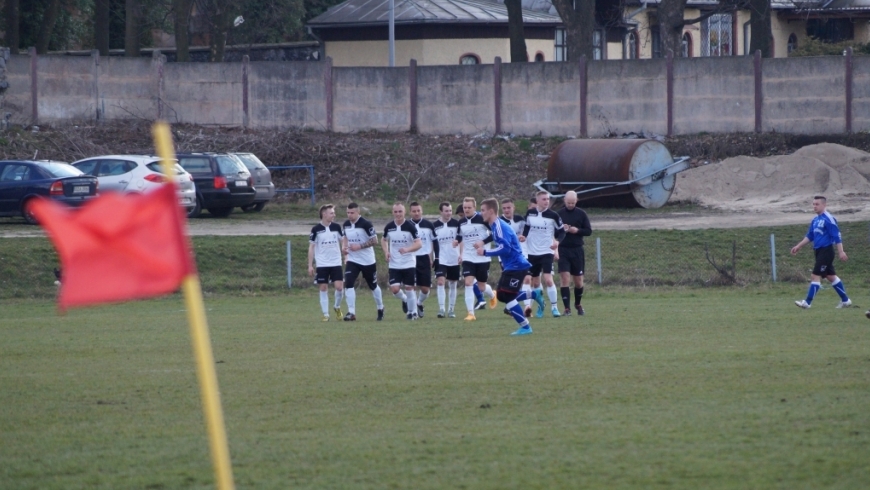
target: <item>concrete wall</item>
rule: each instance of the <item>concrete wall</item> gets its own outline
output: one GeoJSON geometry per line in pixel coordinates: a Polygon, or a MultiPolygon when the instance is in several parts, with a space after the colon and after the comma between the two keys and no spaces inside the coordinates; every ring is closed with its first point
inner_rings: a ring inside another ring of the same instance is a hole
{"type": "Polygon", "coordinates": [[[473,134],[485,131],[493,132],[495,127],[494,114],[494,85],[492,65],[479,65],[458,66],[418,67],[418,123],[419,131],[425,133],[443,134],[460,133],[473,134]]]}
{"type": "Polygon", "coordinates": [[[674,101],[673,105],[674,133],[681,134],[703,132],[736,132],[754,128],[754,71],[753,58],[737,56],[717,58],[679,58],[674,60],[674,101]],[[722,73],[729,73],[728,77],[721,76],[722,73]]]}
{"type": "Polygon", "coordinates": [[[327,130],[326,92],[326,63],[298,62],[252,62],[249,66],[249,98],[250,126],[255,127],[298,127],[327,130]]]}
{"type": "Polygon", "coordinates": [[[100,57],[98,68],[98,109],[102,119],[122,119],[134,117],[148,119],[154,119],[157,115],[157,86],[158,82],[155,62],[146,58],[128,59],[113,57],[100,57]]]}
{"type": "Polygon", "coordinates": [[[609,134],[620,134],[630,132],[651,132],[665,135],[667,131],[666,76],[666,59],[654,60],[628,60],[617,63],[604,61],[588,62],[588,131],[590,136],[603,136],[609,134]]]}
{"type": "Polygon", "coordinates": [[[547,136],[580,135],[580,92],[579,63],[530,63],[528,64],[502,64],[502,131],[509,133],[528,135],[540,134],[547,136]]]}
{"type": "Polygon", "coordinates": [[[6,75],[9,86],[4,94],[2,112],[8,112],[12,114],[10,119],[11,123],[24,125],[29,123],[33,120],[31,90],[31,77],[30,73],[31,57],[27,55],[10,55],[7,64],[7,70],[6,75]]]}
{"type": "MultiPolygon", "coordinates": [[[[755,131],[755,71],[752,57],[674,59],[673,100],[667,96],[667,60],[589,61],[586,72],[586,114],[581,113],[581,72],[579,63],[502,63],[500,80],[494,79],[495,65],[418,66],[416,74],[416,99],[412,99],[411,68],[339,68],[324,62],[170,63],[153,59],[41,56],[37,59],[38,123],[69,122],[77,120],[155,118],[160,114],[171,122],[213,125],[263,127],[300,127],[347,132],[356,130],[407,131],[412,125],[411,115],[416,108],[418,131],[437,134],[494,132],[500,122],[500,131],[521,135],[580,136],[584,119],[589,137],[636,132],[668,134],[668,109],[672,109],[672,134],[755,131]],[[495,102],[497,85],[502,98],[497,112],[495,102]]],[[[846,129],[846,57],[764,59],[762,63],[762,131],[815,134],[840,133],[846,129]]],[[[9,57],[7,76],[9,84],[0,111],[12,113],[12,124],[32,124],[31,59],[27,54],[9,57]]],[[[870,130],[870,57],[854,57],[852,131],[870,130]]]]}
{"type": "Polygon", "coordinates": [[[163,86],[165,119],[171,122],[211,125],[243,126],[242,97],[242,63],[167,63],[164,67],[164,81],[163,86]]]}
{"type": "Polygon", "coordinates": [[[852,122],[852,131],[857,132],[870,131],[870,57],[863,56],[853,58],[853,85],[852,122]]]}
{"type": "Polygon", "coordinates": [[[763,76],[762,91],[764,97],[762,127],[764,131],[811,134],[838,133],[845,130],[845,70],[843,57],[804,57],[787,59],[763,59],[763,76]]]}
{"type": "Polygon", "coordinates": [[[335,68],[334,73],[334,131],[347,132],[357,130],[376,130],[396,132],[407,131],[410,126],[410,102],[409,67],[400,68],[335,68]]]}

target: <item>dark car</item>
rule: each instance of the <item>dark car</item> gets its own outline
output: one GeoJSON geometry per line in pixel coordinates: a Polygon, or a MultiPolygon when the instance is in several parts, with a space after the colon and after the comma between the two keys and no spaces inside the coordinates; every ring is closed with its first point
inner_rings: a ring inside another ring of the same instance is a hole
{"type": "Polygon", "coordinates": [[[48,161],[17,161],[0,161],[0,216],[23,216],[28,223],[36,224],[36,219],[28,211],[28,205],[31,200],[41,196],[72,206],[79,206],[98,195],[98,182],[96,177],[86,175],[74,167],[64,162],[48,161]]]}
{"type": "Polygon", "coordinates": [[[271,172],[254,153],[231,153],[235,156],[246,166],[251,173],[253,178],[256,191],[256,197],[252,205],[241,207],[244,212],[258,212],[262,210],[266,204],[274,197],[276,190],[271,178],[271,172]]]}
{"type": "Polygon", "coordinates": [[[183,153],[176,156],[179,164],[193,177],[196,187],[197,204],[195,210],[187,215],[192,218],[198,216],[202,209],[208,210],[210,214],[219,217],[225,217],[229,215],[234,207],[241,207],[250,205],[254,202],[256,195],[252,176],[242,162],[232,155],[217,153],[183,153]]]}

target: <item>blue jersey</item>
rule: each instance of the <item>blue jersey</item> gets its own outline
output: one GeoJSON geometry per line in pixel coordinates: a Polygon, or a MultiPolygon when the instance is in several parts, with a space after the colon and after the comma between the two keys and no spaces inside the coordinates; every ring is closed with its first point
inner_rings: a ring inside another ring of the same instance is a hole
{"type": "Polygon", "coordinates": [[[840,243],[842,242],[840,231],[836,220],[829,212],[825,211],[814,218],[810,225],[806,238],[813,242],[814,249],[817,249],[840,243]]]}
{"type": "Polygon", "coordinates": [[[521,246],[516,234],[509,224],[500,219],[496,219],[491,226],[492,238],[496,245],[495,247],[485,250],[485,256],[496,256],[500,257],[503,269],[506,271],[523,271],[531,268],[531,264],[524,258],[521,246]]]}

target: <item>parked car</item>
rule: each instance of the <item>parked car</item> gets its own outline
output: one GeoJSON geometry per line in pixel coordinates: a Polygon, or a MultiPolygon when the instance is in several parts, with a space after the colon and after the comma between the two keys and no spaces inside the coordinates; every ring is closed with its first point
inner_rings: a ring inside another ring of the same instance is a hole
{"type": "Polygon", "coordinates": [[[254,201],[256,194],[251,174],[239,159],[226,153],[184,153],[177,155],[178,162],[194,179],[196,185],[197,205],[198,209],[196,216],[204,208],[211,214],[218,217],[225,217],[229,215],[234,207],[242,207],[251,205],[254,201]]]}
{"type": "Polygon", "coordinates": [[[29,224],[36,224],[36,219],[28,210],[29,201],[41,196],[72,206],[79,206],[98,195],[99,183],[95,177],[86,175],[76,168],[64,162],[47,161],[10,160],[0,162],[0,216],[22,216],[29,224]]]}
{"type": "MultiPolygon", "coordinates": [[[[156,156],[140,155],[108,155],[82,159],[71,164],[88,175],[96,176],[100,184],[101,191],[130,192],[145,192],[155,188],[166,181],[160,165],[160,158],[156,156]]],[[[193,178],[180,165],[174,164],[179,190],[178,195],[180,204],[189,216],[196,210],[196,190],[193,178]]]]}
{"type": "Polygon", "coordinates": [[[255,201],[250,205],[241,207],[244,212],[260,212],[264,207],[274,196],[276,192],[271,177],[271,172],[254,153],[231,153],[235,156],[245,165],[252,175],[254,182],[256,193],[255,201]]]}

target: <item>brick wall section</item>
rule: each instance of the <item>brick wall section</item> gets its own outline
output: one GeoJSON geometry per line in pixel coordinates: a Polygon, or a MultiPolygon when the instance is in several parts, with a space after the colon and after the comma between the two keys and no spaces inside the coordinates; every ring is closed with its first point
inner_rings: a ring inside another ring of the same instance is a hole
{"type": "MultiPolygon", "coordinates": [[[[69,122],[81,119],[165,118],[171,122],[250,127],[298,127],[345,132],[360,130],[408,131],[412,123],[411,68],[331,68],[327,62],[249,62],[245,84],[242,63],[165,63],[159,56],[152,59],[41,56],[11,55],[6,63],[8,87],[0,111],[12,113],[12,124],[33,124],[35,103],[38,122],[69,122]]],[[[581,63],[502,63],[497,71],[493,65],[416,67],[416,100],[417,128],[421,133],[440,134],[493,132],[499,124],[504,132],[520,135],[580,136],[583,118],[581,63]],[[496,108],[496,93],[502,102],[496,108]]],[[[844,57],[762,59],[760,130],[807,134],[839,133],[846,130],[846,63],[844,57]]],[[[753,57],[673,59],[673,133],[755,131],[755,75],[753,57]]],[[[592,137],[631,132],[668,133],[668,78],[667,59],[589,62],[586,66],[586,132],[592,137]]],[[[853,58],[852,131],[870,131],[870,57],[857,56],[853,58]]]]}

